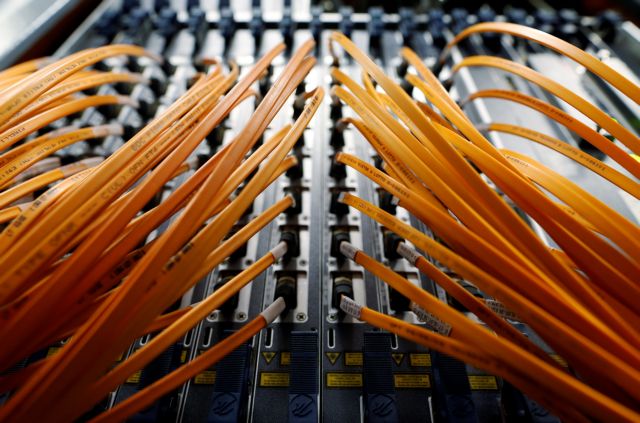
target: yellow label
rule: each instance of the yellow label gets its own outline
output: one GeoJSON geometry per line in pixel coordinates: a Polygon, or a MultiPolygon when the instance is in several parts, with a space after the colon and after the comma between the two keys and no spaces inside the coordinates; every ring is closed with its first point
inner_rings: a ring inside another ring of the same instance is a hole
{"type": "Polygon", "coordinates": [[[556,354],[550,354],[551,358],[553,359],[562,366],[566,368],[568,367],[568,364],[566,360],[562,357],[556,354]]]}
{"type": "Polygon", "coordinates": [[[289,387],[289,373],[285,372],[260,372],[260,381],[259,386],[264,387],[289,387]]]}
{"type": "Polygon", "coordinates": [[[46,356],[49,357],[54,355],[58,352],[59,352],[61,348],[59,347],[50,347],[47,352],[46,356]]]}
{"type": "Polygon", "coordinates": [[[430,388],[430,382],[429,375],[425,373],[419,374],[394,374],[394,384],[395,388],[402,388],[406,389],[417,388],[419,389],[430,388]]]}
{"type": "Polygon", "coordinates": [[[413,354],[409,354],[410,365],[413,367],[430,367],[431,365],[431,356],[427,353],[411,353],[413,354]]]}
{"type": "Polygon", "coordinates": [[[266,352],[262,352],[262,355],[265,360],[267,364],[270,364],[276,354],[276,352],[270,351],[264,351],[266,352]]]}
{"type": "Polygon", "coordinates": [[[215,383],[216,377],[216,371],[212,370],[206,370],[201,373],[195,376],[194,381],[195,384],[209,385],[213,385],[215,383]]]}
{"type": "Polygon", "coordinates": [[[288,366],[290,365],[291,355],[290,357],[290,352],[281,352],[280,357],[280,365],[283,366],[288,366]]]}
{"type": "Polygon", "coordinates": [[[131,375],[126,381],[126,383],[135,384],[139,383],[141,375],[141,370],[138,370],[138,371],[131,375]]]}
{"type": "Polygon", "coordinates": [[[326,375],[326,386],[329,388],[351,388],[362,387],[363,383],[363,375],[360,373],[346,373],[328,372],[326,375]]]}
{"type": "Polygon", "coordinates": [[[401,362],[403,361],[404,355],[403,353],[391,353],[392,357],[397,366],[400,366],[401,362]]]}
{"type": "Polygon", "coordinates": [[[187,350],[182,350],[180,356],[180,361],[181,363],[185,363],[187,360],[187,350]]]}
{"type": "Polygon", "coordinates": [[[345,365],[348,366],[362,366],[363,364],[363,354],[360,352],[345,352],[345,365]]]}
{"type": "Polygon", "coordinates": [[[489,375],[469,375],[468,378],[471,390],[498,390],[497,381],[495,376],[489,375]]]}
{"type": "Polygon", "coordinates": [[[338,359],[340,355],[340,353],[338,352],[326,352],[325,354],[333,366],[335,364],[338,359]]]}

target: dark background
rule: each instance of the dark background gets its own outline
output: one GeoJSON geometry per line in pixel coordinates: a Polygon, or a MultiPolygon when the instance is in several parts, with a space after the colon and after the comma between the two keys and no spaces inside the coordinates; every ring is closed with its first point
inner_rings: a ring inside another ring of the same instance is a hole
{"type": "MultiPolygon", "coordinates": [[[[433,8],[440,8],[446,11],[459,7],[466,8],[471,14],[484,5],[490,5],[499,15],[507,8],[515,7],[524,9],[532,13],[539,9],[558,9],[567,8],[576,10],[580,15],[597,15],[607,9],[615,10],[626,19],[640,25],[640,0],[552,0],[518,0],[514,1],[502,0],[489,0],[476,2],[467,0],[448,0],[444,1],[430,0],[312,0],[312,4],[321,5],[326,12],[337,12],[341,6],[352,6],[356,12],[366,12],[369,7],[377,6],[381,7],[387,12],[396,12],[399,7],[413,7],[417,13],[424,13],[433,8]]],[[[51,31],[22,54],[13,58],[13,63],[47,55],[56,50],[86,18],[89,14],[102,1],[98,0],[83,0],[51,31]]]]}
{"type": "Polygon", "coordinates": [[[383,7],[388,12],[396,11],[400,7],[411,7],[416,8],[418,12],[428,10],[434,7],[439,7],[446,10],[458,7],[465,8],[472,12],[485,4],[490,6],[500,13],[506,7],[514,7],[523,8],[532,12],[540,8],[552,8],[557,9],[568,8],[573,9],[583,15],[596,15],[607,9],[612,9],[617,11],[627,19],[638,23],[640,19],[640,0],[555,0],[551,1],[539,0],[518,0],[514,1],[492,0],[477,2],[466,0],[435,1],[431,0],[396,0],[390,1],[386,0],[329,0],[325,1],[314,1],[314,3],[320,4],[328,11],[334,11],[344,5],[349,5],[359,12],[365,12],[368,7],[377,6],[383,7]]]}

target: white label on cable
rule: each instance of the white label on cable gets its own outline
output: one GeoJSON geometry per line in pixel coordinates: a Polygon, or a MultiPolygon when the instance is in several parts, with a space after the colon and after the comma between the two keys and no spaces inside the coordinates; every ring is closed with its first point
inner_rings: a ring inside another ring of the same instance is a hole
{"type": "Polygon", "coordinates": [[[423,309],[413,302],[411,305],[411,309],[416,315],[418,319],[425,323],[429,328],[440,334],[445,336],[449,336],[451,329],[451,325],[441,320],[435,316],[428,312],[423,309]]]}
{"type": "Polygon", "coordinates": [[[286,254],[288,246],[286,242],[283,241],[278,244],[271,250],[271,254],[273,255],[275,261],[279,260],[280,258],[286,254]]]}
{"type": "Polygon", "coordinates": [[[505,305],[498,301],[493,299],[485,299],[484,301],[487,307],[493,311],[497,315],[505,319],[516,321],[520,321],[517,315],[511,310],[507,309],[505,305]]]}
{"type": "Polygon", "coordinates": [[[344,312],[359,320],[361,316],[361,311],[362,307],[349,297],[343,295],[341,298],[340,307],[344,312]]]}
{"type": "Polygon", "coordinates": [[[285,309],[285,302],[282,297],[278,297],[275,301],[264,310],[260,313],[268,324],[272,323],[285,309]]]}
{"type": "Polygon", "coordinates": [[[400,242],[397,248],[398,253],[412,264],[415,264],[418,259],[420,255],[416,250],[412,248],[404,242],[400,242]]]}
{"type": "Polygon", "coordinates": [[[65,127],[64,127],[51,131],[46,134],[47,138],[50,139],[54,137],[64,135],[71,132],[79,129],[77,126],[73,125],[65,127]]]}
{"type": "Polygon", "coordinates": [[[354,260],[358,249],[348,242],[344,241],[340,243],[340,252],[346,257],[352,260],[354,260]]]}

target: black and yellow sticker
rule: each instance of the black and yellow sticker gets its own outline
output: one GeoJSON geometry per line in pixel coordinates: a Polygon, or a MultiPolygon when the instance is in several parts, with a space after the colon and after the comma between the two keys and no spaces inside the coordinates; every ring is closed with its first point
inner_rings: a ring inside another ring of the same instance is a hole
{"type": "Polygon", "coordinates": [[[336,363],[340,355],[340,353],[338,352],[326,352],[325,354],[333,366],[336,363]]]}
{"type": "Polygon", "coordinates": [[[344,359],[346,367],[347,366],[362,366],[363,364],[363,353],[361,352],[345,352],[344,359]]]}
{"type": "Polygon", "coordinates": [[[290,364],[291,357],[290,352],[286,351],[284,351],[280,353],[280,366],[289,366],[290,364]]]}
{"type": "Polygon", "coordinates": [[[425,373],[395,373],[394,376],[394,384],[395,388],[402,389],[425,389],[431,387],[430,381],[429,374],[425,373]]]}
{"type": "Polygon", "coordinates": [[[216,377],[216,371],[212,370],[206,370],[201,373],[195,376],[194,381],[195,384],[204,385],[212,385],[215,383],[216,377]]]}
{"type": "Polygon", "coordinates": [[[260,372],[259,385],[261,387],[276,388],[289,387],[289,372],[260,372]]]}
{"type": "Polygon", "coordinates": [[[469,375],[468,377],[470,388],[473,390],[497,390],[498,388],[496,377],[491,375],[469,375]]]}
{"type": "Polygon", "coordinates": [[[139,383],[141,376],[141,370],[138,370],[126,379],[126,383],[131,384],[135,384],[139,383]]]}
{"type": "Polygon", "coordinates": [[[276,352],[272,351],[265,351],[261,353],[261,354],[267,364],[270,364],[273,359],[276,355],[276,352]]]}
{"type": "Polygon", "coordinates": [[[427,353],[410,353],[409,358],[410,366],[415,367],[431,367],[431,356],[427,353]]]}
{"type": "Polygon", "coordinates": [[[362,373],[348,372],[326,372],[326,384],[327,388],[358,388],[363,386],[363,377],[362,373]]]}
{"type": "Polygon", "coordinates": [[[47,352],[46,357],[50,357],[54,355],[60,351],[61,347],[50,347],[47,352]]]}
{"type": "Polygon", "coordinates": [[[402,362],[404,357],[404,353],[391,353],[393,360],[396,364],[398,366],[400,366],[402,362]]]}
{"type": "Polygon", "coordinates": [[[568,368],[568,364],[566,360],[562,357],[557,354],[550,354],[550,357],[563,367],[568,368]]]}

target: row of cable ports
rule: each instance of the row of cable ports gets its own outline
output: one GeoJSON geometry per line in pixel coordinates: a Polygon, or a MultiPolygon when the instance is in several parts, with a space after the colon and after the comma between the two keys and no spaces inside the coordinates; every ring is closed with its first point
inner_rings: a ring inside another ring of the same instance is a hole
{"type": "MultiPolygon", "coordinates": [[[[308,244],[309,230],[308,223],[310,215],[309,205],[310,188],[309,184],[312,171],[312,166],[306,147],[305,132],[303,132],[290,154],[296,157],[297,163],[287,171],[282,181],[281,195],[289,195],[294,199],[294,204],[288,208],[280,219],[278,230],[279,242],[287,242],[287,252],[275,267],[274,276],[275,281],[274,298],[282,297],[285,302],[285,307],[280,317],[282,321],[301,323],[307,320],[308,314],[307,306],[309,282],[307,278],[308,272],[308,244]]],[[[292,119],[297,119],[302,112],[305,102],[305,83],[303,82],[296,89],[292,105],[292,119]]]]}
{"type": "MultiPolygon", "coordinates": [[[[406,240],[381,225],[379,238],[382,246],[381,252],[384,260],[389,266],[409,280],[421,286],[417,271],[399,254],[398,248],[402,243],[406,243],[406,240]]],[[[376,191],[377,202],[379,207],[386,212],[395,216],[402,220],[407,221],[409,217],[408,213],[403,209],[399,209],[397,205],[397,199],[388,192],[381,188],[377,188],[376,191]]],[[[387,290],[388,306],[391,311],[397,315],[403,315],[411,312],[411,301],[398,291],[388,285],[387,290]]],[[[373,155],[372,160],[375,166],[378,170],[385,171],[383,162],[378,155],[373,155]]]]}
{"type": "MultiPolygon", "coordinates": [[[[328,207],[330,228],[329,249],[329,254],[332,258],[330,265],[330,277],[328,281],[330,285],[330,292],[329,317],[330,321],[342,320],[346,317],[339,306],[341,297],[345,296],[354,299],[354,281],[360,273],[351,268],[351,263],[345,259],[340,250],[340,243],[345,242],[352,242],[352,236],[360,232],[359,222],[353,220],[355,215],[351,215],[349,206],[339,201],[344,192],[356,192],[355,180],[349,176],[351,171],[343,164],[338,162],[334,159],[338,153],[353,147],[349,128],[347,123],[343,120],[343,106],[337,97],[331,96],[328,114],[331,125],[327,139],[331,151],[328,175],[330,179],[328,186],[328,207]]],[[[331,84],[338,84],[335,80],[331,84]]]]}

